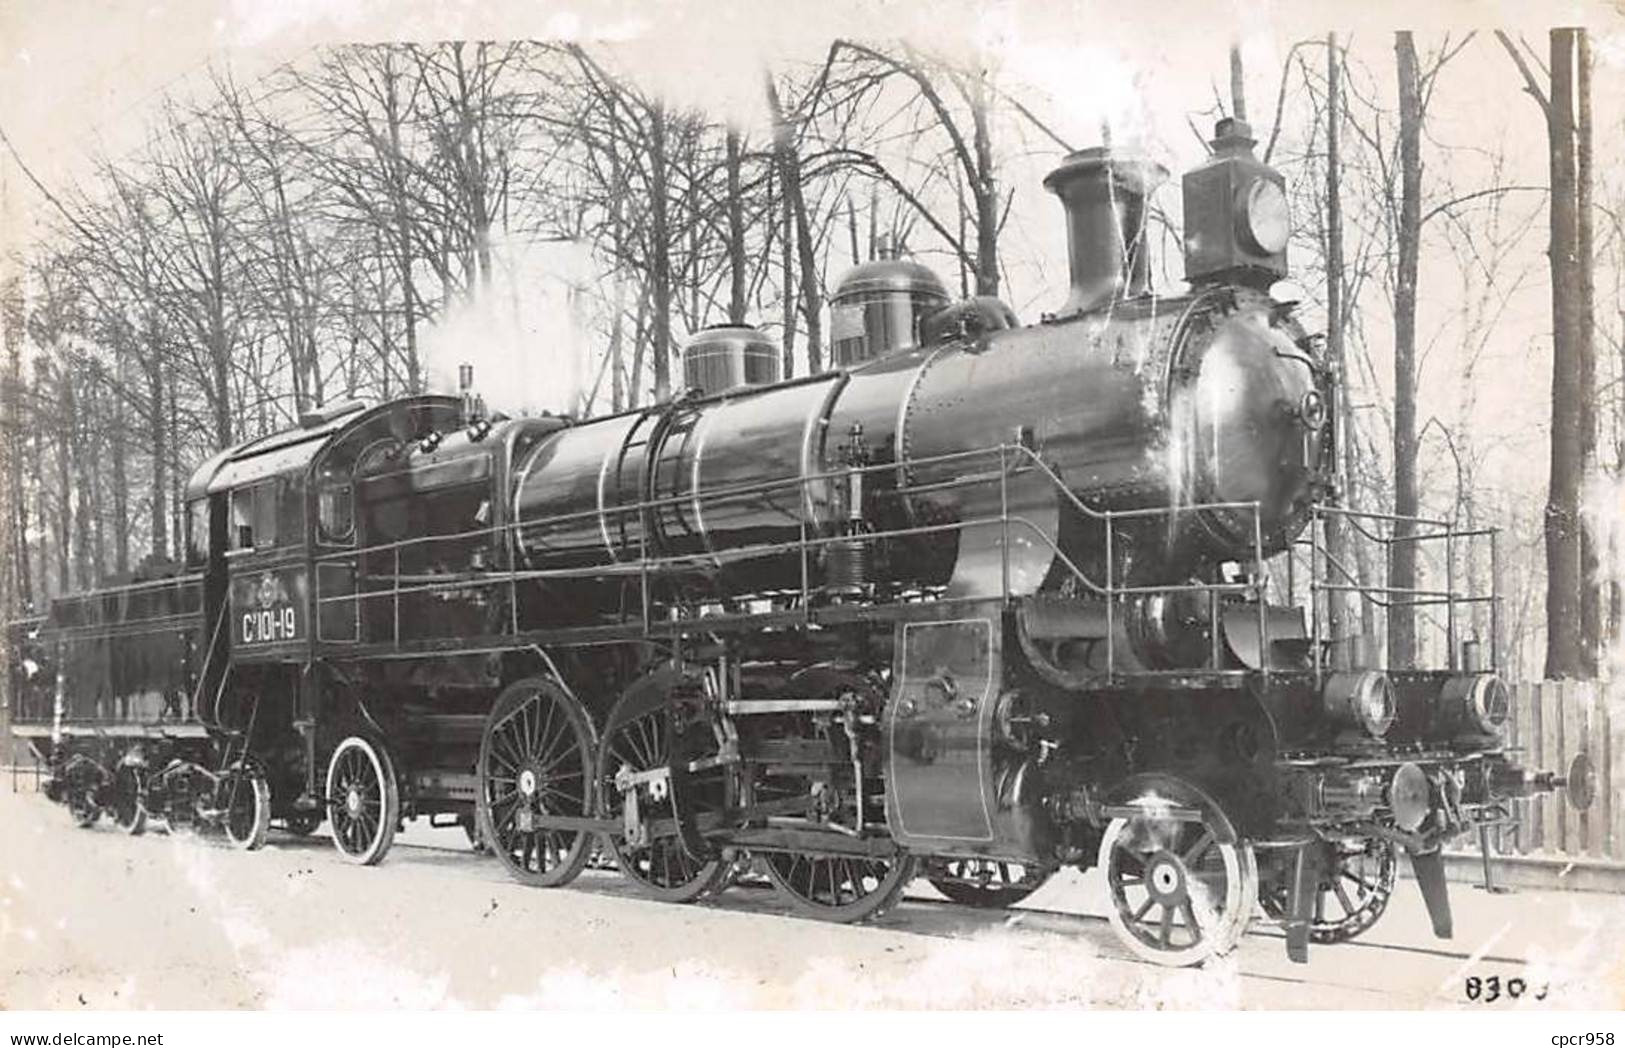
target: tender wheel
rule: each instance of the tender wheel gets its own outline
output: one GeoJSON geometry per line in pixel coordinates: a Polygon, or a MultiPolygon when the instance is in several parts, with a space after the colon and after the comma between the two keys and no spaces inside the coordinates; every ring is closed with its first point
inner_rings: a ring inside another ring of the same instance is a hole
{"type": "Polygon", "coordinates": [[[361,736],[352,736],[343,740],[333,752],[326,779],[327,813],[335,845],[346,858],[361,865],[372,865],[381,861],[391,846],[399,821],[399,789],[392,761],[383,746],[361,736]]]}
{"type": "Polygon", "coordinates": [[[1055,871],[1056,867],[1047,865],[1034,865],[980,858],[930,859],[926,865],[926,878],[934,888],[952,902],[973,907],[992,909],[1008,908],[1024,900],[1043,885],[1055,871]]]}
{"type": "Polygon", "coordinates": [[[478,835],[467,825],[471,846],[486,842],[512,876],[524,883],[550,887],[567,884],[578,876],[590,858],[595,846],[594,833],[545,828],[536,824],[543,815],[590,817],[594,809],[592,769],[597,739],[586,711],[556,681],[539,677],[517,681],[502,692],[487,719],[479,754],[478,835]]]}
{"type": "Polygon", "coordinates": [[[140,766],[125,764],[116,769],[111,789],[112,797],[111,812],[114,823],[120,830],[132,836],[143,834],[147,827],[148,814],[144,802],[144,789],[140,766]]]}
{"type": "Polygon", "coordinates": [[[1140,958],[1169,966],[1192,965],[1232,949],[1244,931],[1258,892],[1257,864],[1250,845],[1240,843],[1228,819],[1212,803],[1203,803],[1201,821],[1175,820],[1148,806],[1146,814],[1112,820],[1102,839],[1098,862],[1106,877],[1111,901],[1107,918],[1123,943],[1140,958]]]}
{"type": "Polygon", "coordinates": [[[304,812],[297,812],[283,819],[283,830],[291,835],[299,837],[306,837],[313,833],[321,824],[323,820],[323,813],[319,810],[304,812]]]}
{"type": "MultiPolygon", "coordinates": [[[[598,807],[601,818],[624,819],[625,800],[614,779],[622,769],[634,774],[667,766],[669,743],[666,728],[666,698],[669,687],[681,682],[675,674],[657,674],[634,685],[613,707],[597,753],[598,807]]],[[[657,836],[640,844],[631,844],[619,833],[607,835],[606,843],[622,873],[638,884],[647,895],[669,902],[690,902],[724,887],[730,866],[720,855],[702,861],[689,853],[676,833],[657,836]]],[[[725,807],[729,789],[726,769],[718,768],[691,778],[684,786],[683,801],[697,811],[725,807]]],[[[675,791],[667,789],[659,800],[640,793],[640,810],[647,824],[672,821],[677,813],[675,791]]]]}
{"type": "Polygon", "coordinates": [[[269,785],[264,775],[256,770],[240,770],[230,775],[218,788],[224,814],[222,821],[225,834],[234,847],[248,851],[257,850],[265,844],[270,825],[271,798],[269,785]]]}
{"type": "Polygon", "coordinates": [[[852,923],[877,918],[897,903],[904,889],[916,875],[916,863],[912,856],[875,859],[852,856],[793,853],[766,853],[762,855],[767,876],[798,912],[821,919],[845,923],[852,923]]]}
{"type": "MultiPolygon", "coordinates": [[[[1392,842],[1378,839],[1325,842],[1323,854],[1325,865],[1314,902],[1310,928],[1310,941],[1320,944],[1334,944],[1349,941],[1370,929],[1385,912],[1394,889],[1397,870],[1397,848],[1392,842]]],[[[1260,890],[1260,902],[1266,914],[1277,921],[1289,917],[1292,870],[1289,863],[1267,879],[1260,890]]]]}

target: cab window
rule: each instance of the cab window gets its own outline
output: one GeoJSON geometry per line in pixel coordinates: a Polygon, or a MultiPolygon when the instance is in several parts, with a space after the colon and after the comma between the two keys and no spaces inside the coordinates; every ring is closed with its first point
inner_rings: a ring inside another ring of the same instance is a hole
{"type": "Polygon", "coordinates": [[[271,548],[277,543],[276,481],[267,481],[233,491],[231,497],[231,517],[230,547],[233,551],[271,548]]]}
{"type": "Polygon", "coordinates": [[[348,476],[325,476],[320,482],[317,493],[317,517],[321,538],[326,542],[343,543],[350,541],[354,535],[354,508],[353,489],[348,476]]]}

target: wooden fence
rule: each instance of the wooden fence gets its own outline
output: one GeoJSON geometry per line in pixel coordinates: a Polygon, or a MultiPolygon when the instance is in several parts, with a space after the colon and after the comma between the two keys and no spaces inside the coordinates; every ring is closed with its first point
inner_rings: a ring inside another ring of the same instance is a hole
{"type": "Polygon", "coordinates": [[[1574,859],[1585,858],[1625,862],[1625,800],[1615,794],[1625,783],[1625,687],[1611,700],[1607,681],[1549,681],[1517,685],[1507,739],[1522,766],[1565,774],[1574,755],[1583,751],[1590,756],[1596,771],[1596,796],[1589,811],[1576,811],[1562,791],[1514,803],[1515,824],[1503,827],[1496,836],[1496,850],[1506,855],[1544,855],[1574,859]]]}

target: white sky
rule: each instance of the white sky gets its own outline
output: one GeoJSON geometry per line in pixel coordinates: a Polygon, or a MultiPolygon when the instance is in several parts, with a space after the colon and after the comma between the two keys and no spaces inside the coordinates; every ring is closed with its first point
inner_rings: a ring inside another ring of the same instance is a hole
{"type": "MultiPolygon", "coordinates": [[[[650,84],[713,110],[738,108],[752,117],[762,61],[817,57],[833,35],[900,36],[944,49],[986,47],[1012,77],[1049,89],[1064,103],[1063,129],[1082,141],[1091,135],[1102,109],[1148,113],[1157,125],[1183,126],[1182,113],[1209,100],[1209,81],[1225,77],[1226,43],[1241,36],[1256,107],[1273,97],[1280,59],[1292,41],[1336,29],[1357,43],[1409,26],[1426,38],[1449,29],[1507,27],[1543,35],[1544,27],[1575,20],[1589,22],[1599,34],[1599,93],[1625,56],[1625,19],[1601,4],[1367,0],[1361,3],[1199,3],[1181,0],[1142,4],[1088,0],[822,0],[816,3],[763,0],[596,0],[457,3],[432,0],[149,0],[142,2],[0,0],[0,123],[46,181],[76,172],[97,140],[114,152],[132,144],[146,110],[161,92],[194,83],[209,62],[226,56],[246,79],[321,42],[400,39],[585,37],[617,39],[650,84]]],[[[1468,78],[1483,84],[1507,77],[1507,58],[1491,46],[1461,59],[1468,78]]]]}
{"type": "MultiPolygon", "coordinates": [[[[1547,26],[1582,21],[1595,30],[1599,174],[1606,179],[1625,137],[1625,18],[1600,3],[1467,2],[1207,3],[1173,0],[1139,4],[1096,0],[827,0],[787,3],[710,0],[451,3],[435,0],[159,0],[124,4],[0,0],[0,124],[38,175],[57,188],[84,176],[97,149],[117,154],[136,147],[154,104],[164,93],[204,88],[209,63],[228,61],[241,81],[251,79],[323,42],[405,39],[573,37],[616,40],[624,64],[675,99],[760,127],[759,80],[762,63],[818,59],[833,36],[904,37],[935,50],[975,52],[996,63],[1003,83],[1029,86],[1062,134],[1076,145],[1094,144],[1102,116],[1111,120],[1119,141],[1143,137],[1175,174],[1201,158],[1200,147],[1186,126],[1187,113],[1207,108],[1227,78],[1227,43],[1242,39],[1254,126],[1269,125],[1283,58],[1292,42],[1336,28],[1391,94],[1393,28],[1413,28],[1424,52],[1446,32],[1479,29],[1482,34],[1445,73],[1431,116],[1431,134],[1445,143],[1512,142],[1515,181],[1545,183],[1543,132],[1536,107],[1520,91],[1512,65],[1486,32],[1495,25],[1523,31],[1543,54],[1547,26]]],[[[1531,494],[1545,481],[1541,442],[1547,366],[1538,345],[1548,326],[1543,272],[1538,272],[1507,315],[1479,406],[1523,439],[1511,455],[1513,487],[1531,494]]],[[[1014,257],[1006,298],[1029,320],[1063,298],[1066,266],[1058,207],[1037,184],[1050,158],[1011,162],[1004,177],[1018,191],[1006,253],[1014,257]]],[[[44,204],[6,156],[0,156],[0,241],[25,244],[44,204]]],[[[1439,329],[1438,312],[1454,307],[1451,275],[1434,261],[1423,269],[1422,336],[1439,329]]],[[[1370,331],[1381,371],[1380,333],[1386,321],[1375,317],[1370,331]]],[[[1537,227],[1529,249],[1537,266],[1545,232],[1537,227]]]]}

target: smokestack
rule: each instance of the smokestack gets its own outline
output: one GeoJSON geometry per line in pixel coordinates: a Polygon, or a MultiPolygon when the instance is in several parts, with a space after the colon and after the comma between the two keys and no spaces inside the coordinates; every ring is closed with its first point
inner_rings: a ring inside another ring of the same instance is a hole
{"type": "Polygon", "coordinates": [[[1072,153],[1044,179],[1044,186],[1060,198],[1067,215],[1071,288],[1068,300],[1058,315],[1068,315],[1101,307],[1115,300],[1137,296],[1149,291],[1150,280],[1146,230],[1149,193],[1168,177],[1165,169],[1145,156],[1117,152],[1109,147],[1097,147],[1072,153]]]}

